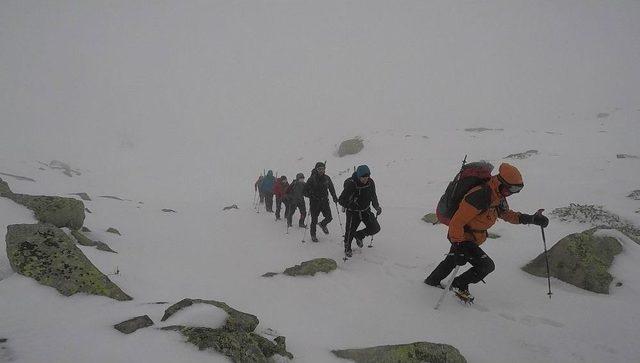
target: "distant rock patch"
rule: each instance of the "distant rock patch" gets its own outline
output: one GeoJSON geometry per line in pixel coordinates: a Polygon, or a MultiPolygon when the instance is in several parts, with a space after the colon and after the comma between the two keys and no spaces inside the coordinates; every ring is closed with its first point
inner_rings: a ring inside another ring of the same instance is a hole
{"type": "Polygon", "coordinates": [[[487,237],[487,238],[492,239],[496,239],[501,238],[501,235],[494,233],[488,232],[487,237]]]}
{"type": "Polygon", "coordinates": [[[356,154],[360,152],[364,147],[363,141],[359,136],[354,138],[342,141],[338,149],[338,156],[341,157],[348,155],[356,154]]]}
{"type": "Polygon", "coordinates": [[[201,350],[211,348],[229,357],[235,362],[268,362],[268,358],[277,354],[293,360],[293,355],[286,351],[285,337],[280,336],[271,341],[253,332],[260,322],[256,316],[239,311],[229,307],[226,303],[213,300],[191,299],[187,298],[169,307],[165,312],[162,321],[166,320],[180,310],[197,303],[209,304],[222,309],[229,314],[223,327],[217,329],[202,327],[191,327],[178,325],[163,327],[162,330],[177,331],[187,337],[187,341],[195,345],[201,350]]]}
{"type": "Polygon", "coordinates": [[[440,223],[435,213],[428,213],[423,216],[422,219],[425,222],[433,224],[433,225],[438,224],[440,223]]]}
{"type": "Polygon", "coordinates": [[[511,154],[505,157],[505,159],[526,159],[534,155],[536,155],[538,154],[538,150],[528,150],[522,153],[512,154],[511,154]]]}
{"type": "Polygon", "coordinates": [[[101,195],[100,198],[112,199],[122,201],[132,201],[128,199],[124,199],[116,196],[106,195],[101,195]]]}
{"type": "Polygon", "coordinates": [[[84,201],[90,201],[92,200],[87,193],[81,192],[79,193],[71,193],[71,195],[76,195],[82,199],[84,201]]]}
{"type": "Polygon", "coordinates": [[[106,231],[106,232],[115,234],[120,235],[122,234],[115,228],[111,227],[109,227],[106,231]]]}
{"type": "Polygon", "coordinates": [[[91,230],[85,226],[84,225],[81,229],[81,232],[86,232],[84,233],[91,232],[91,230]]]}
{"type": "Polygon", "coordinates": [[[557,208],[553,210],[551,214],[558,217],[561,221],[585,223],[595,227],[616,229],[624,234],[635,242],[640,244],[640,230],[631,223],[624,220],[614,213],[604,210],[602,206],[594,205],[583,205],[571,203],[568,207],[557,208]]]}
{"type": "Polygon", "coordinates": [[[6,197],[13,194],[10,189],[7,182],[3,181],[0,177],[0,196],[5,197],[6,197]]]}
{"type": "Polygon", "coordinates": [[[631,192],[627,197],[632,199],[635,200],[640,200],[640,190],[635,190],[631,192]]]}
{"type": "Polygon", "coordinates": [[[238,209],[238,206],[236,204],[232,204],[234,205],[227,206],[223,208],[223,211],[226,211],[232,209],[238,209]]]}
{"type": "Polygon", "coordinates": [[[31,178],[17,175],[6,173],[0,172],[0,175],[2,175],[14,178],[15,179],[23,181],[28,181],[35,182],[37,181],[31,178]]]}
{"type": "Polygon", "coordinates": [[[118,300],[131,300],[132,298],[125,293],[94,266],[63,231],[50,224],[20,224],[7,226],[6,247],[7,253],[12,269],[25,276],[30,277],[44,285],[54,287],[63,295],[69,296],[79,292],[106,296],[118,300]]]}
{"type": "Polygon", "coordinates": [[[638,159],[638,156],[634,155],[626,154],[618,154],[615,156],[619,159],[629,158],[632,159],[638,159]]]}
{"type": "Polygon", "coordinates": [[[500,128],[494,128],[477,127],[475,128],[465,128],[464,131],[469,132],[474,132],[479,133],[489,131],[504,131],[504,129],[500,128]]]}
{"type": "Polygon", "coordinates": [[[64,172],[62,173],[68,176],[71,177],[74,175],[78,176],[82,174],[78,171],[72,168],[66,163],[56,160],[54,160],[49,163],[50,164],[40,163],[52,169],[61,170],[64,172]]]}
{"type": "Polygon", "coordinates": [[[319,258],[303,262],[299,265],[288,268],[282,273],[289,276],[312,276],[319,272],[327,273],[336,269],[337,265],[336,261],[331,259],[325,258],[319,258]]]}
{"type": "Polygon", "coordinates": [[[86,212],[90,214],[92,214],[91,210],[89,210],[89,209],[85,207],[84,209],[85,211],[86,212]]]}
{"type": "Polygon", "coordinates": [[[178,213],[174,210],[172,209],[168,209],[164,208],[166,209],[162,209],[162,212],[169,213],[178,213]]]}
{"type": "Polygon", "coordinates": [[[450,345],[425,342],[417,342],[409,344],[379,346],[367,348],[340,350],[334,350],[331,352],[339,358],[348,359],[360,363],[382,362],[389,363],[395,362],[410,363],[419,363],[423,362],[438,363],[467,363],[466,359],[461,354],[458,349],[450,345]]]}
{"type": "Polygon", "coordinates": [[[130,334],[142,328],[148,327],[154,325],[153,321],[151,319],[148,315],[143,315],[127,320],[113,326],[115,329],[125,334],[130,334]]]}
{"type": "Polygon", "coordinates": [[[71,231],[72,235],[80,245],[86,246],[95,247],[99,250],[108,252],[117,253],[117,252],[113,250],[105,243],[98,241],[94,241],[90,239],[78,231],[71,231]]]}
{"type": "MultiPolygon", "coordinates": [[[[622,247],[619,241],[612,237],[594,236],[595,228],[583,232],[569,235],[565,237],[548,250],[548,255],[550,275],[568,283],[583,289],[598,293],[609,294],[609,284],[613,281],[613,276],[607,271],[613,262],[614,256],[622,252],[622,247]]],[[[521,269],[536,276],[546,277],[546,264],[544,252],[521,269]]]]}
{"type": "Polygon", "coordinates": [[[272,272],[268,272],[260,276],[263,277],[272,277],[277,275],[280,273],[272,272]]]}
{"type": "Polygon", "coordinates": [[[598,119],[601,119],[606,118],[610,116],[610,113],[598,113],[597,116],[598,119]]]}

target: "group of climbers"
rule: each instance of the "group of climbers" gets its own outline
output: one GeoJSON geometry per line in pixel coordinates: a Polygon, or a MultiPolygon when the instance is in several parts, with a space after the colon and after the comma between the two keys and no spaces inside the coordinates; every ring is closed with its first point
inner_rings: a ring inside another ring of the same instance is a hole
{"type": "MultiPolygon", "coordinates": [[[[449,204],[450,213],[445,217],[437,216],[448,228],[449,252],[446,257],[424,281],[427,285],[445,288],[441,281],[452,273],[455,267],[471,263],[471,268],[453,279],[450,287],[462,301],[473,302],[473,296],[469,293],[468,286],[480,282],[495,269],[495,264],[480,246],[487,239],[488,231],[499,218],[513,224],[533,224],[546,228],[549,222],[541,210],[531,215],[513,211],[509,207],[506,198],[520,192],[524,186],[522,175],[516,167],[507,163],[500,164],[498,175],[491,175],[493,165],[482,162],[467,164],[450,184],[441,204],[452,188],[452,194],[458,193],[459,197],[449,204]]],[[[310,200],[311,223],[310,230],[312,241],[317,242],[316,229],[317,224],[325,235],[329,233],[327,226],[332,220],[331,207],[329,203],[329,193],[335,205],[340,204],[346,216],[344,236],[344,250],[347,257],[352,255],[351,245],[354,238],[359,247],[363,247],[363,238],[379,233],[380,227],[377,218],[382,212],[377,196],[375,184],[366,165],[360,165],[344,183],[342,193],[337,197],[331,178],[325,174],[325,163],[317,162],[306,184],[303,173],[298,173],[295,180],[289,185],[283,175],[276,182],[271,171],[256,183],[264,197],[267,211],[271,212],[271,199],[276,196],[276,220],[280,220],[280,204],[284,203],[288,227],[292,224],[292,216],[296,209],[300,210],[299,226],[305,228],[306,211],[304,197],[310,200]],[[324,219],[318,223],[320,212],[324,219]],[[370,210],[371,205],[375,209],[375,214],[370,210]],[[365,226],[358,231],[361,222],[365,226]]]]}
{"type": "Polygon", "coordinates": [[[331,179],[326,173],[325,163],[317,162],[306,182],[303,173],[298,173],[294,181],[289,183],[286,176],[274,177],[271,169],[265,176],[260,176],[254,185],[255,190],[260,193],[260,203],[264,203],[267,212],[273,212],[273,200],[274,194],[276,204],[275,219],[280,221],[281,205],[285,206],[284,216],[287,222],[288,227],[291,227],[294,213],[298,208],[300,215],[298,226],[302,228],[307,228],[305,222],[307,211],[304,197],[309,199],[310,224],[309,228],[312,242],[318,242],[317,233],[317,226],[325,234],[329,234],[328,224],[333,220],[329,195],[335,205],[341,205],[346,216],[346,229],[344,233],[344,252],[347,257],[352,257],[352,250],[351,245],[354,237],[359,248],[363,246],[363,238],[380,232],[380,226],[376,218],[382,211],[377,198],[374,180],[370,178],[370,171],[367,165],[360,165],[354,172],[351,177],[345,180],[343,193],[338,197],[331,179]],[[358,231],[359,223],[364,223],[365,227],[358,231]],[[376,211],[375,216],[370,210],[371,205],[376,211]],[[324,219],[318,221],[320,213],[324,219]]]}

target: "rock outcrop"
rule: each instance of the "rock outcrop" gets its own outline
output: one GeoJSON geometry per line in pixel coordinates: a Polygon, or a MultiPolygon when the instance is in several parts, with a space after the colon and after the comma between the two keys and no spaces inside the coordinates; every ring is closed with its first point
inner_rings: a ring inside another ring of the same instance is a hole
{"type": "Polygon", "coordinates": [[[360,152],[364,148],[364,144],[362,139],[358,137],[353,138],[344,141],[340,144],[337,152],[339,157],[342,157],[346,155],[356,154],[360,152]]]}
{"type": "MultiPolygon", "coordinates": [[[[568,283],[583,289],[598,293],[608,294],[613,277],[608,271],[613,261],[615,255],[622,251],[622,247],[619,241],[612,237],[595,236],[596,229],[591,229],[580,233],[572,234],[565,237],[548,250],[548,255],[550,275],[568,283]]],[[[525,272],[542,277],[546,277],[546,260],[543,252],[528,264],[522,268],[525,272]]]]}
{"type": "Polygon", "coordinates": [[[282,273],[289,276],[312,276],[319,272],[323,272],[327,273],[336,269],[337,265],[336,261],[331,259],[325,258],[320,258],[307,261],[303,262],[299,265],[288,268],[282,273]]]}
{"type": "Polygon", "coordinates": [[[142,328],[148,327],[154,324],[148,315],[143,315],[127,320],[113,326],[115,329],[125,334],[130,334],[142,328]]]}
{"type": "Polygon", "coordinates": [[[450,345],[425,342],[417,342],[409,344],[379,346],[367,348],[340,350],[334,350],[331,352],[339,358],[348,359],[360,363],[368,363],[372,362],[381,363],[396,363],[400,362],[405,363],[466,363],[467,361],[456,348],[450,345]]]}
{"type": "Polygon", "coordinates": [[[61,294],[68,296],[81,292],[97,295],[102,295],[118,300],[132,300],[130,296],[125,293],[95,267],[63,231],[50,224],[20,224],[7,226],[6,245],[7,255],[13,271],[34,279],[44,285],[56,288],[61,294]]]}
{"type": "Polygon", "coordinates": [[[594,205],[584,205],[571,203],[568,207],[557,208],[553,210],[551,214],[558,217],[562,221],[584,223],[589,224],[593,227],[615,229],[621,232],[640,245],[640,229],[636,228],[633,224],[623,219],[617,215],[609,211],[605,210],[602,206],[594,205]]]}

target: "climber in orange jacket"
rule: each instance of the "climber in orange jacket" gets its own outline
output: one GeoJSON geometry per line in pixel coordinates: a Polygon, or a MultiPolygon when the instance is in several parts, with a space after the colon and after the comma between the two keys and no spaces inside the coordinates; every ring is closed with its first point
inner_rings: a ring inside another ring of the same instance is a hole
{"type": "Polygon", "coordinates": [[[524,187],[523,179],[517,168],[504,162],[499,168],[499,173],[491,178],[485,183],[471,189],[464,197],[449,224],[448,238],[451,243],[449,254],[424,281],[428,285],[444,288],[440,281],[452,272],[456,265],[463,266],[468,262],[473,266],[468,270],[454,279],[451,287],[462,300],[472,301],[473,297],[468,290],[468,285],[476,283],[480,281],[495,269],[494,261],[479,247],[487,238],[489,228],[494,225],[498,217],[512,224],[533,224],[546,227],[550,221],[539,210],[536,214],[530,215],[510,210],[506,198],[513,194],[519,193],[524,187]]]}

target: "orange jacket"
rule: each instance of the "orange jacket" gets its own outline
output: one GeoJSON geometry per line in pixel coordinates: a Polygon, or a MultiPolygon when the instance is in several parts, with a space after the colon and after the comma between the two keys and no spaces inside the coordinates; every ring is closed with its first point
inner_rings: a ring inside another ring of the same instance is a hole
{"type": "Polygon", "coordinates": [[[510,210],[506,198],[499,193],[498,188],[500,183],[495,175],[487,183],[473,188],[466,194],[452,218],[449,224],[448,237],[451,242],[457,243],[465,241],[472,241],[480,245],[487,239],[487,230],[496,223],[497,217],[513,224],[520,224],[520,213],[510,210]]]}

